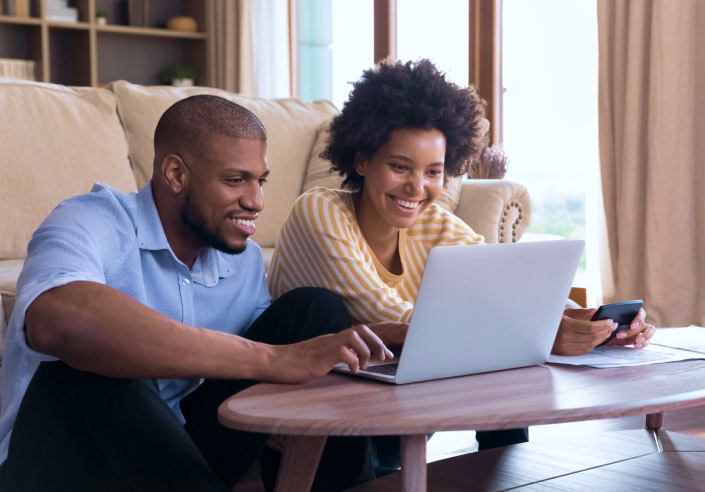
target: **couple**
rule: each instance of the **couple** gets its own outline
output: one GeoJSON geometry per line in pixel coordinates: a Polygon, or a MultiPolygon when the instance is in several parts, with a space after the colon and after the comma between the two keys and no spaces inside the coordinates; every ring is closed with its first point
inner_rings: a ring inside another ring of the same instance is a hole
{"type": "MultiPolygon", "coordinates": [[[[176,103],[162,115],[155,132],[154,177],[140,192],[126,195],[98,183],[90,193],[63,201],[33,235],[18,286],[17,304],[10,321],[3,360],[2,415],[0,422],[0,490],[229,490],[259,455],[268,436],[225,429],[216,422],[217,407],[224,399],[258,381],[299,382],[326,374],[337,362],[363,368],[370,357],[389,358],[388,345],[402,344],[426,257],[432,245],[478,243],[482,241],[466,224],[432,204],[442,189],[445,176],[461,176],[466,158],[474,153],[482,104],[475,92],[450,84],[429,61],[384,64],[364,73],[340,115],[334,121],[326,155],[344,176],[349,192],[316,189],[303,196],[293,208],[276,251],[270,279],[275,301],[271,301],[259,247],[247,239],[255,230],[254,221],[264,205],[261,188],[267,179],[266,130],[251,112],[215,96],[195,96],[176,103]],[[342,272],[336,282],[325,271],[342,272]]],[[[396,465],[395,438],[359,438],[329,438],[314,484],[317,490],[338,490],[375,477],[375,465],[396,465]]],[[[553,352],[570,355],[588,351],[612,333],[611,321],[588,322],[592,310],[565,310],[553,352]]],[[[641,311],[627,334],[612,343],[644,346],[654,332],[641,311]]],[[[525,440],[525,429],[479,435],[483,448],[525,440]]]]}

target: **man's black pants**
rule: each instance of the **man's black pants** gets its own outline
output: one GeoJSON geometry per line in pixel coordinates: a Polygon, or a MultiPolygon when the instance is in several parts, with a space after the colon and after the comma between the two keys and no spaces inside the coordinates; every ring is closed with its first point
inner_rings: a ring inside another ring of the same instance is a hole
{"type": "MultiPolygon", "coordinates": [[[[0,469],[0,491],[18,491],[228,491],[259,456],[268,436],[229,429],[217,423],[217,407],[227,398],[257,382],[242,380],[206,380],[179,404],[187,422],[183,426],[161,398],[155,380],[111,378],[77,370],[59,361],[41,363],[22,401],[10,442],[8,458],[0,469]]],[[[348,328],[351,322],[339,297],[323,289],[304,288],[294,290],[275,301],[244,334],[246,338],[271,344],[288,344],[348,328]]],[[[329,491],[340,490],[375,477],[373,461],[374,446],[368,437],[334,437],[328,439],[314,483],[314,490],[329,491]]],[[[500,445],[524,441],[525,429],[519,429],[520,435],[510,436],[503,430],[500,445]]],[[[399,450],[386,449],[387,459],[393,461],[399,450]]]]}

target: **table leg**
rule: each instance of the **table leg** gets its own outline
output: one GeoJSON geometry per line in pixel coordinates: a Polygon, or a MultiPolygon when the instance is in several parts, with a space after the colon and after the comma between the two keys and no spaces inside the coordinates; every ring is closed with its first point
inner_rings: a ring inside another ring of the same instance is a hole
{"type": "Polygon", "coordinates": [[[663,449],[659,434],[659,430],[662,429],[663,425],[664,413],[660,412],[661,413],[647,414],[645,420],[645,426],[654,439],[655,444],[657,448],[657,452],[662,453],[663,449]]]}
{"type": "Polygon", "coordinates": [[[650,429],[658,430],[663,427],[663,419],[664,415],[662,411],[661,413],[648,414],[646,415],[645,424],[646,429],[650,429]]]}
{"type": "Polygon", "coordinates": [[[308,492],[312,485],[327,438],[326,436],[287,436],[281,463],[275,486],[275,492],[308,492]]]}
{"type": "Polygon", "coordinates": [[[426,492],[427,484],[426,443],[427,439],[426,435],[402,435],[401,438],[401,486],[400,490],[403,492],[426,492]]]}

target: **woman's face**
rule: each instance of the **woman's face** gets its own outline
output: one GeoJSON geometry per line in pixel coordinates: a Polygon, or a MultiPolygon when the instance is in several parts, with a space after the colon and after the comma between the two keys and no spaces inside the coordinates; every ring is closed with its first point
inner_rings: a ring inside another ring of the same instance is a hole
{"type": "Polygon", "coordinates": [[[394,228],[407,228],[413,224],[419,216],[439,195],[443,190],[446,143],[444,135],[436,129],[427,130],[410,128],[404,128],[393,131],[388,142],[383,145],[366,161],[356,164],[356,171],[365,178],[361,196],[360,209],[374,214],[374,219],[394,228]]]}

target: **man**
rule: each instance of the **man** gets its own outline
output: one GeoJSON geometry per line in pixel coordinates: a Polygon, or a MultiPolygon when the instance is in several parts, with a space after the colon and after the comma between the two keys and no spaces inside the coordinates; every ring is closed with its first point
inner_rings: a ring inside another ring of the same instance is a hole
{"type": "MultiPolygon", "coordinates": [[[[137,193],[126,195],[98,183],[90,193],[63,201],[34,233],[18,284],[17,301],[9,326],[3,363],[2,414],[0,421],[0,490],[154,490],[225,491],[232,487],[258,455],[267,436],[229,430],[216,423],[217,407],[225,398],[259,381],[299,382],[325,374],[339,361],[355,370],[366,365],[370,357],[392,357],[385,345],[403,341],[405,324],[351,325],[341,300],[324,289],[299,289],[270,305],[261,252],[247,237],[255,233],[255,221],[264,204],[261,187],[267,178],[266,131],[258,119],[246,109],[216,96],[194,96],[173,104],[160,119],[156,130],[153,180],[137,193]]],[[[316,479],[319,487],[371,478],[366,439],[331,442],[324,453],[346,452],[354,458],[322,471],[316,479]]]]}

